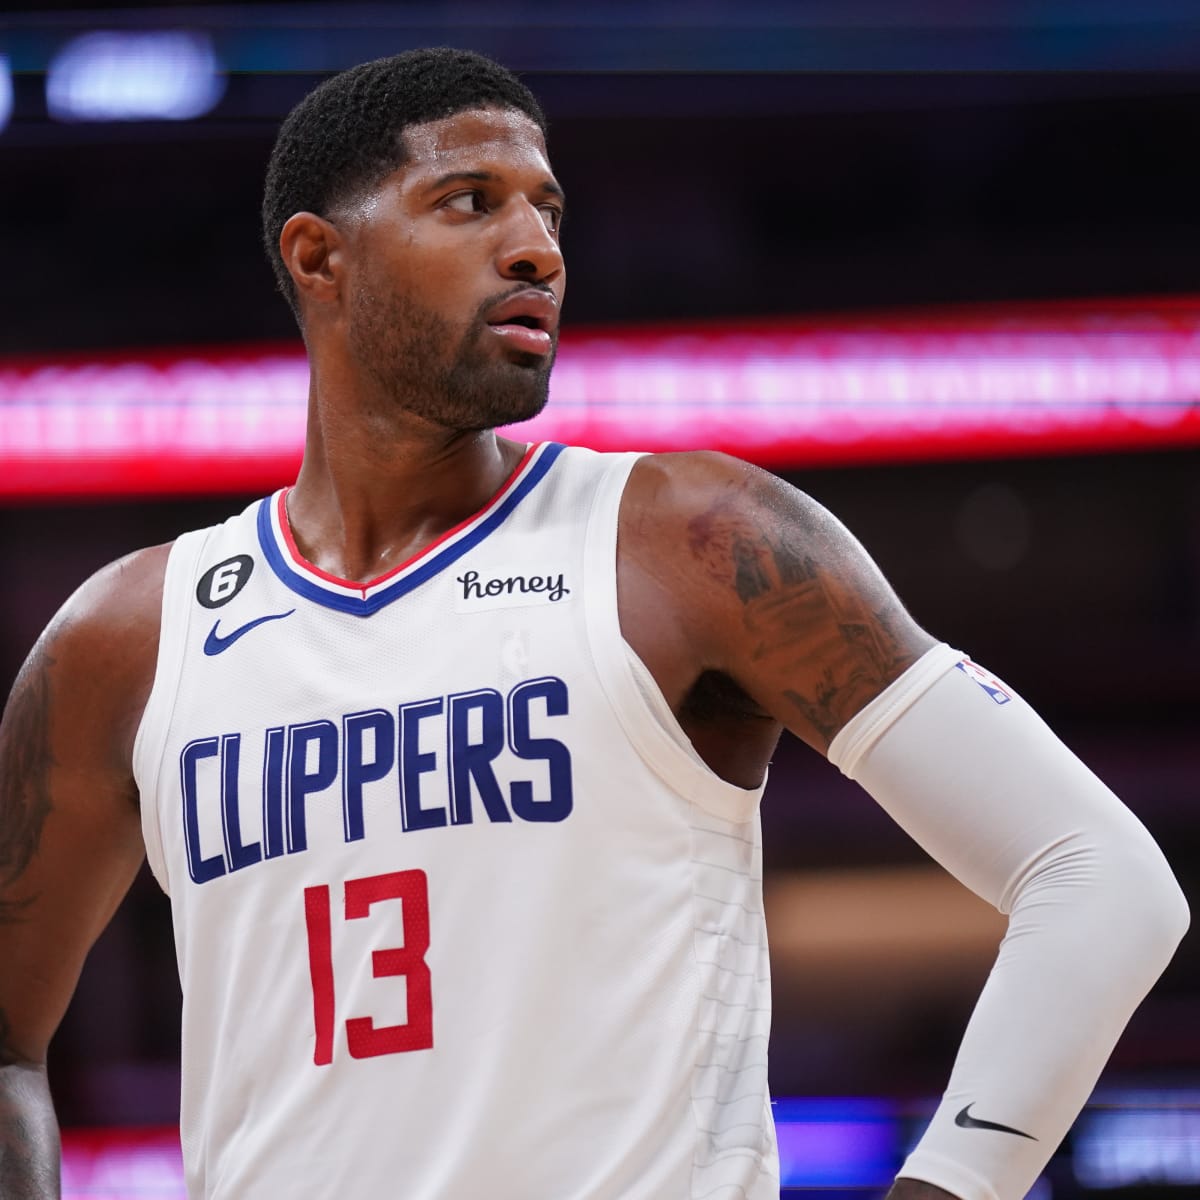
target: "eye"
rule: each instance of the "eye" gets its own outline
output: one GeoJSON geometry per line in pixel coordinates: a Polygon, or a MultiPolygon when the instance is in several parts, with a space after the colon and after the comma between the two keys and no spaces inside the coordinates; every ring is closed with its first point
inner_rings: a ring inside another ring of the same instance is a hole
{"type": "Polygon", "coordinates": [[[543,204],[538,207],[549,232],[556,234],[560,231],[563,218],[563,210],[556,205],[550,204],[543,204]]]}
{"type": "Polygon", "coordinates": [[[472,214],[486,211],[486,206],[482,192],[476,188],[455,193],[443,200],[443,206],[457,212],[464,214],[472,214]]]}

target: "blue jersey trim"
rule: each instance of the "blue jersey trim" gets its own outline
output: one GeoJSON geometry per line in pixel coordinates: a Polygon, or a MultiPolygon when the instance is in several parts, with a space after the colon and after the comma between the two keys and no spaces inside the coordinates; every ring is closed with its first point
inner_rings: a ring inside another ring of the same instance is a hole
{"type": "Polygon", "coordinates": [[[566,446],[556,443],[547,443],[534,464],[516,486],[473,528],[453,544],[433,553],[427,561],[420,562],[408,573],[369,597],[363,598],[343,595],[329,591],[296,569],[278,546],[272,526],[271,513],[273,497],[263,498],[256,517],[260,546],[269,565],[278,578],[295,593],[322,606],[353,615],[366,617],[412,591],[460,559],[498,528],[545,476],[566,446]]]}

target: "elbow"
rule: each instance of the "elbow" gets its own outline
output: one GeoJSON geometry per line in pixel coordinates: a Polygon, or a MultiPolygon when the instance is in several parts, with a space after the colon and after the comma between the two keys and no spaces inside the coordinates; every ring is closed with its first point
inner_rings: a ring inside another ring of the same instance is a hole
{"type": "Polygon", "coordinates": [[[1114,896],[1120,898],[1122,910],[1120,924],[1126,927],[1129,938],[1137,944],[1148,970],[1157,978],[1171,960],[1190,924],[1189,904],[1173,872],[1156,844],[1150,841],[1149,846],[1129,847],[1120,863],[1114,865],[1113,874],[1115,879],[1114,896]]]}
{"type": "Polygon", "coordinates": [[[1160,907],[1160,921],[1164,942],[1168,945],[1167,960],[1172,956],[1190,926],[1190,910],[1188,902],[1177,880],[1169,868],[1165,868],[1166,878],[1163,889],[1165,894],[1160,907]]]}
{"type": "Polygon", "coordinates": [[[1142,826],[1126,827],[1122,837],[1085,837],[1063,839],[1022,882],[1011,910],[1010,934],[1058,926],[1064,943],[1089,946],[1089,961],[1103,978],[1121,977],[1132,990],[1145,994],[1169,964],[1190,923],[1188,902],[1161,850],[1142,826]]]}

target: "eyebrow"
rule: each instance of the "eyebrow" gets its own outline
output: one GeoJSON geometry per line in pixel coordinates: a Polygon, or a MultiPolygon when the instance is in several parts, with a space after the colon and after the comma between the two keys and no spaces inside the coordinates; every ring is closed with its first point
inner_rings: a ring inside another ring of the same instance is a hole
{"type": "MultiPolygon", "coordinates": [[[[431,183],[425,191],[430,192],[435,191],[449,184],[462,181],[485,182],[495,183],[500,182],[502,177],[493,172],[479,171],[462,171],[448,173],[440,177],[431,183]]],[[[537,190],[557,198],[564,202],[566,198],[563,190],[554,180],[546,179],[539,184],[537,190]]]]}

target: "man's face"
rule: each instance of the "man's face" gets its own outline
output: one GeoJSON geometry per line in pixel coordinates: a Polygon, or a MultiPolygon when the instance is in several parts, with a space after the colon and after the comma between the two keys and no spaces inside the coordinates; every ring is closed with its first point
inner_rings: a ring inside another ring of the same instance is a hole
{"type": "Polygon", "coordinates": [[[456,430],[484,429],[531,418],[544,407],[556,348],[565,277],[558,237],[564,199],[548,165],[542,133],[526,115],[511,109],[476,109],[408,128],[404,134],[409,160],[365,197],[344,206],[332,219],[345,235],[348,263],[345,329],[349,351],[389,397],[414,414],[456,430]]]}

